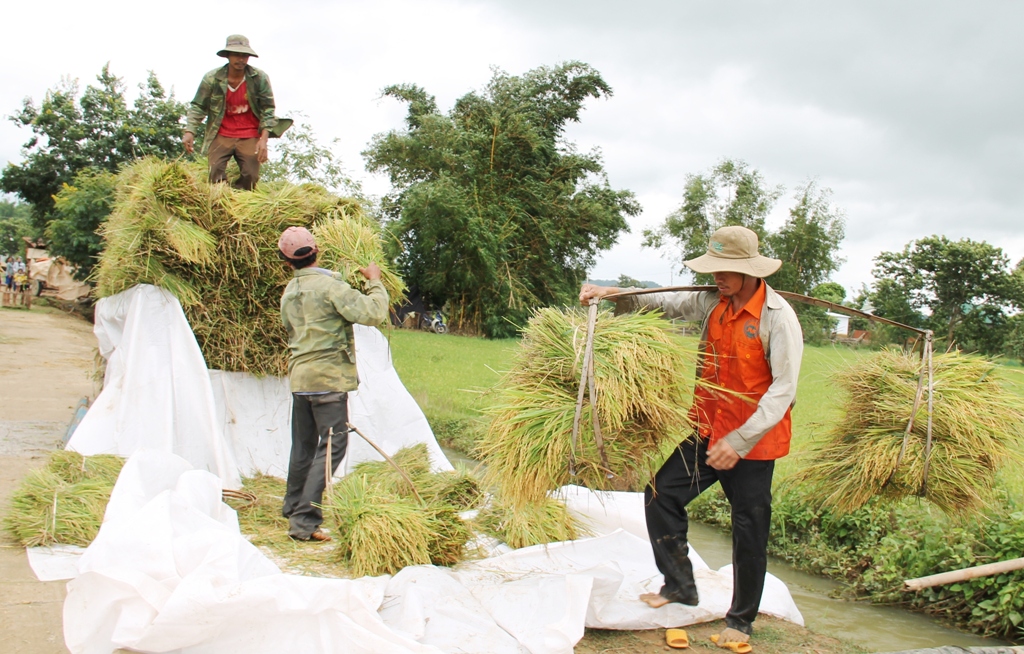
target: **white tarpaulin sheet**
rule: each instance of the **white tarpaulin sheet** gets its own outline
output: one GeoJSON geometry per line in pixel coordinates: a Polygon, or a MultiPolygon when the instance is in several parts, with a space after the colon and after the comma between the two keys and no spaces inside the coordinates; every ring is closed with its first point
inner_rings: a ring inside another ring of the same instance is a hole
{"type": "MultiPolygon", "coordinates": [[[[723,617],[731,598],[731,572],[711,570],[693,553],[701,604],[695,608],[672,604],[655,610],[637,599],[640,593],[659,588],[661,582],[647,541],[620,528],[588,539],[521,549],[451,569],[415,565],[394,576],[351,580],[310,578],[284,574],[239,533],[235,512],[220,501],[220,481],[207,471],[195,470],[179,456],[143,449],[128,461],[111,497],[101,532],[79,561],[79,575],[70,585],[64,611],[66,644],[74,654],[108,654],[121,646],[135,651],[192,654],[220,652],[273,653],[283,651],[326,652],[451,652],[485,654],[570,654],[586,627],[621,629],[681,626],[723,617]]],[[[560,490],[593,525],[643,501],[640,493],[593,493],[573,486],[560,490]]],[[[769,574],[761,611],[802,624],[802,618],[784,585],[769,574]]]]}

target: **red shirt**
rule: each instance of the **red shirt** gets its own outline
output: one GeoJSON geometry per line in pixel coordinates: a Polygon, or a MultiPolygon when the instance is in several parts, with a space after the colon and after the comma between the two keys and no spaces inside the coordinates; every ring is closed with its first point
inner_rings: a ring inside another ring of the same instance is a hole
{"type": "MultiPolygon", "coordinates": [[[[706,345],[701,378],[732,393],[721,393],[699,386],[689,416],[696,424],[701,437],[709,439],[708,447],[745,423],[756,410],[758,401],[767,391],[773,380],[760,337],[760,319],[766,296],[764,282],[739,312],[734,312],[730,299],[722,297],[718,306],[713,309],[708,321],[708,341],[706,345]]],[[[788,408],[783,419],[765,435],[744,458],[752,460],[773,460],[788,454],[791,437],[791,414],[788,408]]]]}
{"type": "Polygon", "coordinates": [[[246,91],[246,82],[243,80],[239,87],[232,91],[229,85],[225,98],[225,113],[218,134],[223,137],[245,139],[259,137],[259,120],[251,110],[246,91]]]}

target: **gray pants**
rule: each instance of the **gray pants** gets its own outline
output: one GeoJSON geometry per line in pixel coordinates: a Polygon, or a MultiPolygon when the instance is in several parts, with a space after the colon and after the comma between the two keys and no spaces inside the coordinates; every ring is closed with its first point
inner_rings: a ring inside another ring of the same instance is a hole
{"type": "Polygon", "coordinates": [[[332,443],[332,475],[346,454],[348,436],[347,393],[329,393],[321,395],[293,395],[292,428],[292,440],[286,493],[283,506],[283,515],[289,519],[289,536],[300,539],[309,539],[310,535],[319,528],[323,520],[322,511],[317,505],[321,504],[327,479],[325,470],[327,456],[328,434],[333,432],[332,443]]]}
{"type": "Polygon", "coordinates": [[[252,190],[256,185],[259,178],[260,165],[257,154],[258,144],[258,138],[242,139],[230,138],[217,135],[208,150],[209,173],[209,180],[212,184],[226,181],[226,169],[229,159],[234,158],[238,164],[241,176],[233,183],[234,188],[245,190],[252,190]]]}

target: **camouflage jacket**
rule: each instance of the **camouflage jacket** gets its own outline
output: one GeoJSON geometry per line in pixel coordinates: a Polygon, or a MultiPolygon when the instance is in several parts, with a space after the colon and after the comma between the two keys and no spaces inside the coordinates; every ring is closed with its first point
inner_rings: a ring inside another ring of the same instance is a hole
{"type": "Polygon", "coordinates": [[[379,325],[388,317],[388,295],[380,280],[368,281],[366,294],[350,287],[339,273],[331,273],[315,267],[296,270],[281,299],[281,317],[288,335],[290,352],[289,375],[292,392],[348,392],[356,389],[358,384],[352,324],[379,325]]]}
{"type": "MultiPolygon", "coordinates": [[[[201,153],[205,155],[219,130],[224,116],[226,105],[228,66],[224,65],[207,73],[204,77],[188,110],[185,131],[195,134],[205,119],[207,123],[201,153]]],[[[260,120],[260,132],[272,130],[278,123],[275,113],[275,103],[272,89],[268,76],[262,70],[247,65],[245,73],[246,92],[250,107],[254,115],[260,120]]]]}

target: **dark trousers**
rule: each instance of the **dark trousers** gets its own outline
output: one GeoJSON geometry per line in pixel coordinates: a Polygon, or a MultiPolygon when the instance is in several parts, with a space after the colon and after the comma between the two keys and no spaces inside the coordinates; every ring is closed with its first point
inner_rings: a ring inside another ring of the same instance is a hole
{"type": "Polygon", "coordinates": [[[717,470],[707,465],[707,441],[693,437],[680,444],[657,473],[653,483],[645,489],[646,522],[657,565],[666,579],[661,594],[669,600],[695,605],[697,596],[687,542],[688,519],[685,507],[702,492],[718,481],[721,485],[731,505],[732,525],[734,590],[731,607],[726,615],[727,626],[749,634],[757,614],[763,590],[767,564],[767,551],[771,513],[771,489],[774,461],[740,460],[733,469],[726,471],[717,470]]]}
{"type": "Polygon", "coordinates": [[[226,169],[229,159],[234,158],[239,167],[240,175],[233,185],[236,189],[251,190],[255,187],[259,177],[260,164],[257,155],[258,138],[245,139],[229,138],[217,135],[214,139],[208,151],[209,173],[209,180],[212,184],[226,181],[226,169]]]}
{"type": "Polygon", "coordinates": [[[289,519],[289,536],[306,540],[324,521],[320,507],[327,480],[326,469],[328,435],[332,434],[332,475],[336,470],[346,453],[348,438],[347,393],[330,393],[323,395],[293,395],[292,428],[292,446],[290,456],[286,493],[283,506],[283,515],[289,519]]]}

